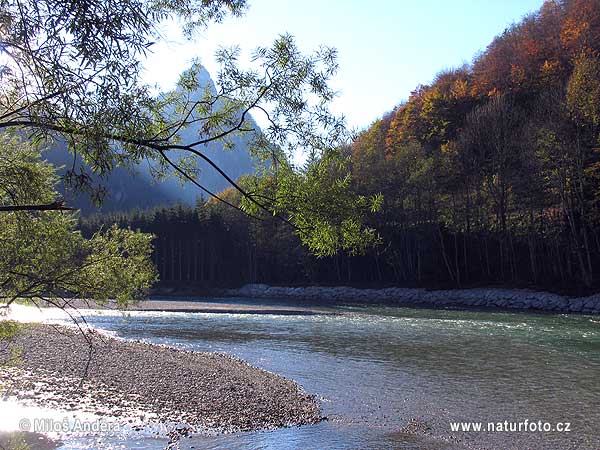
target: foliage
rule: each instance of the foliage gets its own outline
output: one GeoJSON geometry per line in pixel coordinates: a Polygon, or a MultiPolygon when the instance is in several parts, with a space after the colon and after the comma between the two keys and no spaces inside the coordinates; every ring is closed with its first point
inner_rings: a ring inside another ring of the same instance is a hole
{"type": "MultiPolygon", "coordinates": [[[[290,222],[307,222],[315,218],[314,209],[324,204],[321,199],[301,204],[311,207],[303,211],[290,200],[258,197],[245,190],[202,151],[205,143],[219,141],[227,148],[233,135],[253,135],[252,151],[267,167],[279,164],[293,171],[289,159],[301,152],[314,161],[341,145],[347,139],[343,119],[330,113],[329,105],[335,94],[327,84],[337,69],[335,49],[321,48],[309,55],[301,54],[291,35],[282,35],[269,47],[256,49],[250,68],[239,67],[239,48],[223,49],[217,54],[221,69],[218,75],[216,92],[206,89],[198,96],[198,62],[182,74],[177,89],[171,93],[154,95],[151,89],[140,81],[140,68],[144,57],[155,41],[161,39],[157,26],[166,20],[181,20],[188,37],[211,21],[220,20],[227,14],[239,15],[246,6],[245,0],[185,0],[174,2],[155,0],[106,1],[93,3],[46,0],[11,0],[0,4],[0,49],[4,58],[0,73],[0,128],[20,129],[37,140],[65,140],[73,154],[81,156],[86,166],[68,168],[66,179],[73,187],[86,190],[99,201],[104,192],[90,180],[88,169],[103,175],[118,167],[129,167],[147,161],[157,177],[173,174],[214,195],[203,186],[197,163],[204,160],[231,184],[247,202],[258,207],[262,215],[290,222]],[[265,115],[268,126],[257,131],[250,118],[251,113],[265,115]],[[181,131],[192,126],[200,132],[191,142],[182,142],[181,131]],[[294,205],[293,211],[284,207],[294,205]]],[[[319,241],[322,234],[346,236],[343,247],[366,246],[351,229],[369,238],[371,232],[355,215],[343,221],[320,222],[304,229],[301,235],[306,243],[319,241]]],[[[318,179],[298,172],[287,180],[300,183],[292,191],[310,187],[307,182],[318,179]]],[[[320,244],[330,243],[333,247],[321,250],[328,253],[336,251],[336,240],[327,239],[320,244]]],[[[333,198],[326,210],[336,204],[333,198]]]]}
{"type": "MultiPolygon", "coordinates": [[[[197,228],[181,225],[174,214],[161,212],[162,226],[155,227],[157,218],[141,220],[147,230],[164,237],[161,250],[153,256],[169,280],[228,284],[250,282],[302,283],[394,283],[441,286],[498,283],[580,290],[598,289],[600,260],[600,155],[598,151],[598,53],[600,49],[600,6],[593,0],[547,1],[542,8],[500,34],[471,65],[441,72],[429,85],[419,86],[406,101],[362,131],[348,145],[326,148],[320,140],[318,153],[306,166],[296,169],[285,158],[289,148],[274,135],[272,145],[264,145],[262,155],[272,161],[259,176],[238,180],[243,192],[231,190],[218,194],[259,219],[243,218],[238,211],[228,211],[211,202],[198,207],[198,214],[204,217],[197,228]],[[219,280],[206,269],[214,265],[225,272],[219,280]],[[285,220],[265,222],[266,210],[285,220]],[[302,242],[321,258],[315,258],[299,249],[302,242]]],[[[119,223],[136,224],[135,217],[125,215],[119,223]]],[[[83,223],[89,231],[100,225],[83,223]]],[[[98,222],[111,223],[110,217],[98,222]]]]}
{"type": "MultiPolygon", "coordinates": [[[[76,229],[77,218],[75,213],[59,211],[13,211],[0,214],[0,296],[8,304],[19,298],[41,301],[64,306],[65,298],[93,299],[99,302],[116,299],[119,305],[140,298],[156,279],[155,270],[150,260],[152,236],[114,227],[99,231],[86,241],[76,229]]],[[[34,147],[14,138],[4,136],[0,146],[0,197],[4,204],[15,205],[48,202],[55,198],[53,168],[41,159],[34,147]]]]}
{"type": "Polygon", "coordinates": [[[21,324],[11,320],[0,320],[0,356],[0,368],[4,368],[8,366],[12,366],[17,364],[20,362],[21,352],[19,348],[11,346],[12,341],[19,332],[25,327],[21,324]]]}
{"type": "MultiPolygon", "coordinates": [[[[468,280],[512,281],[527,280],[538,282],[543,276],[550,284],[559,278],[563,284],[592,286],[600,257],[596,228],[598,201],[598,104],[600,83],[597,54],[600,49],[600,6],[593,0],[547,1],[538,13],[531,14],[496,38],[471,66],[442,72],[431,85],[421,86],[391,114],[386,141],[373,150],[370,135],[382,135],[381,120],[360,135],[352,149],[356,161],[365,154],[385,154],[384,164],[376,170],[393,176],[379,177],[363,169],[355,170],[357,189],[381,190],[396,203],[387,204],[383,222],[374,222],[384,239],[415,256],[408,263],[417,280],[421,275],[422,255],[420,235],[437,243],[438,261],[446,273],[433,272],[455,284],[468,280]],[[405,248],[404,239],[411,239],[415,248],[405,248]]],[[[407,263],[402,256],[391,258],[405,272],[407,263]]]]}
{"type": "MultiPolygon", "coordinates": [[[[115,221],[158,234],[159,245],[153,256],[166,283],[240,284],[245,282],[378,284],[385,283],[447,287],[498,283],[586,292],[600,287],[600,154],[598,150],[598,53],[600,49],[600,6],[596,0],[545,1],[543,7],[496,37],[471,65],[440,73],[429,85],[418,86],[408,99],[356,136],[349,145],[326,145],[335,139],[312,140],[309,127],[295,130],[305,140],[289,146],[277,137],[286,135],[284,115],[277,116],[282,129],[273,128],[271,138],[257,143],[256,152],[268,161],[259,177],[248,177],[238,182],[239,190],[231,189],[218,195],[255,216],[256,220],[211,202],[200,202],[195,211],[163,210],[81,221],[88,234],[115,221]],[[306,166],[295,169],[286,158],[293,148],[314,142],[315,153],[306,166]],[[302,241],[321,257],[316,258],[301,248],[302,241]],[[277,221],[265,220],[268,212],[282,218],[277,221]]],[[[293,115],[302,101],[285,93],[285,104],[293,115]]],[[[258,79],[231,68],[236,79],[251,84],[258,79]]],[[[270,59],[272,66],[288,41],[284,41],[270,59]]],[[[303,71],[295,63],[289,76],[303,71]]],[[[300,61],[294,51],[285,61],[300,61]]],[[[293,77],[295,86],[307,78],[293,77]]],[[[315,65],[310,65],[305,73],[313,73],[315,65]]]]}
{"type": "MultiPolygon", "coordinates": [[[[256,192],[265,192],[267,196],[275,199],[271,206],[275,214],[282,212],[286,213],[300,239],[316,256],[330,256],[340,251],[359,253],[378,243],[378,236],[374,229],[363,226],[368,212],[375,213],[381,209],[382,199],[380,194],[369,197],[353,194],[350,189],[351,185],[350,161],[338,152],[333,150],[326,153],[319,158],[309,162],[301,171],[297,171],[288,166],[279,166],[277,172],[256,181],[256,192]]],[[[244,201],[243,208],[252,213],[257,213],[257,205],[244,201]]]]}
{"type": "Polygon", "coordinates": [[[570,110],[576,118],[584,123],[589,123],[596,127],[600,126],[600,58],[593,52],[584,50],[575,60],[574,68],[567,86],[567,103],[570,110]]]}

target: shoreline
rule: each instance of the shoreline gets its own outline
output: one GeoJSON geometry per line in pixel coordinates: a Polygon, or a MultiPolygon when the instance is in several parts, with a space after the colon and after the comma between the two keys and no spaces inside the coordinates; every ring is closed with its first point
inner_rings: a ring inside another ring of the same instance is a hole
{"type": "Polygon", "coordinates": [[[233,297],[241,297],[261,299],[275,299],[316,302],[323,305],[345,303],[353,303],[367,305],[382,304],[391,306],[421,307],[434,309],[443,308],[507,310],[511,312],[515,310],[554,313],[600,314],[600,293],[585,297],[569,297],[547,292],[521,289],[477,288],[470,289],[430,290],[419,288],[400,288],[362,289],[343,286],[333,287],[312,286],[308,287],[284,287],[261,284],[249,284],[239,288],[223,290],[222,296],[226,298],[233,297]]]}
{"type": "MultiPolygon", "coordinates": [[[[86,309],[116,310],[126,312],[173,312],[196,313],[227,314],[235,314],[292,315],[308,316],[313,315],[329,315],[337,313],[321,308],[301,305],[257,305],[227,302],[217,302],[213,300],[195,299],[183,296],[176,299],[151,298],[133,303],[128,308],[120,309],[112,302],[105,304],[97,304],[91,301],[76,299],[71,299],[68,304],[69,308],[86,309]]],[[[43,308],[53,308],[49,305],[42,305],[43,308]]]]}
{"type": "Polygon", "coordinates": [[[0,366],[0,384],[3,398],[66,411],[75,411],[113,418],[119,422],[128,423],[141,418],[140,430],[158,424],[185,424],[186,433],[227,433],[314,424],[323,420],[316,397],[308,394],[294,381],[253,366],[238,358],[224,354],[187,351],[170,347],[108,337],[92,330],[85,330],[86,336],[79,330],[69,327],[27,323],[0,351],[3,362],[8,360],[14,348],[21,352],[14,367],[0,366]],[[88,367],[89,341],[93,344],[91,352],[92,357],[88,367]]]}
{"type": "MultiPolygon", "coordinates": [[[[243,314],[306,315],[325,315],[338,314],[331,307],[344,304],[371,306],[375,305],[432,309],[445,309],[532,312],[554,314],[600,314],[600,293],[585,297],[571,297],[549,292],[521,289],[495,288],[480,288],[437,290],[422,288],[407,288],[391,287],[378,289],[341,286],[314,286],[296,287],[274,286],[263,284],[248,284],[238,288],[201,290],[188,287],[155,289],[149,298],[131,305],[123,311],[161,312],[177,312],[243,314]],[[273,301],[269,304],[258,305],[242,301],[247,299],[273,301]]],[[[68,306],[78,308],[117,309],[112,302],[98,306],[94,302],[72,299],[68,306]]]]}

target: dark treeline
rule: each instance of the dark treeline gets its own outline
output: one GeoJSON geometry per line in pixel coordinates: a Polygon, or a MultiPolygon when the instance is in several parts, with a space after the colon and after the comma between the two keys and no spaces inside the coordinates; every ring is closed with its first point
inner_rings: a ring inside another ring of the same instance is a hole
{"type": "Polygon", "coordinates": [[[346,151],[352,162],[353,190],[365,196],[384,194],[384,209],[371,217],[371,224],[381,235],[382,244],[360,256],[341,254],[320,260],[306,253],[289,227],[277,221],[257,222],[212,201],[192,209],[181,207],[110,217],[84,219],[81,226],[89,233],[101,223],[114,221],[157,234],[155,260],[163,280],[237,284],[246,282],[301,283],[396,284],[430,286],[463,286],[501,284],[588,291],[597,287],[600,273],[600,3],[596,0],[546,1],[541,10],[509,28],[468,66],[441,72],[430,85],[419,86],[407,100],[357,136],[346,151]]]}
{"type": "MultiPolygon", "coordinates": [[[[278,284],[326,283],[350,280],[362,283],[381,278],[374,273],[364,273],[364,264],[357,262],[369,256],[357,257],[349,265],[350,257],[339,254],[332,258],[316,258],[308,252],[287,224],[274,221],[257,221],[225,205],[212,201],[198,201],[195,207],[180,204],[172,207],[161,207],[145,211],[134,210],[127,213],[114,213],[89,216],[80,218],[80,229],[87,238],[96,231],[116,223],[120,226],[143,230],[155,234],[153,260],[160,274],[160,284],[165,285],[233,286],[251,282],[260,282],[278,284]],[[352,273],[352,265],[356,265],[356,273],[352,273]]],[[[220,195],[233,203],[236,197],[231,189],[220,195]]]]}

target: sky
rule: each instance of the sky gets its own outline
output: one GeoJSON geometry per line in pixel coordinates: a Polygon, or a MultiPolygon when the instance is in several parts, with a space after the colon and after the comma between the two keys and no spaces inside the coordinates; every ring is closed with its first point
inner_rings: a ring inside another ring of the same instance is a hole
{"type": "Polygon", "coordinates": [[[177,31],[179,27],[169,24],[162,29],[166,41],[156,45],[145,66],[144,80],[165,90],[171,89],[182,71],[189,67],[193,58],[198,58],[215,79],[218,68],[214,55],[219,47],[239,46],[243,55],[249,56],[254,48],[271,44],[278,35],[288,32],[294,35],[301,50],[308,53],[323,45],[334,47],[338,50],[339,71],[330,84],[340,93],[332,105],[333,112],[345,115],[350,128],[363,129],[407,98],[419,84],[427,84],[442,70],[467,64],[492,41],[494,37],[529,13],[534,12],[542,6],[543,0],[374,0],[367,1],[349,0],[249,0],[249,8],[241,18],[227,18],[222,24],[212,24],[189,42],[177,31]]]}

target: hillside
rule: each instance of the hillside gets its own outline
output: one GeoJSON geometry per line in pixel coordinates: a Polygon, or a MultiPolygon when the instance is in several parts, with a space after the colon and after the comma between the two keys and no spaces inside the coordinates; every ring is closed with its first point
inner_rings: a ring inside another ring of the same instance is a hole
{"type": "Polygon", "coordinates": [[[364,194],[383,192],[386,200],[385,215],[375,218],[373,223],[395,250],[388,256],[390,265],[400,280],[412,281],[441,279],[456,285],[478,282],[543,283],[547,285],[573,285],[589,287],[596,283],[600,258],[599,230],[600,224],[600,161],[598,151],[600,116],[600,4],[594,0],[545,1],[541,9],[508,28],[468,65],[439,73],[432,84],[418,86],[408,99],[364,131],[352,145],[349,153],[353,161],[355,189],[364,194]]]}

